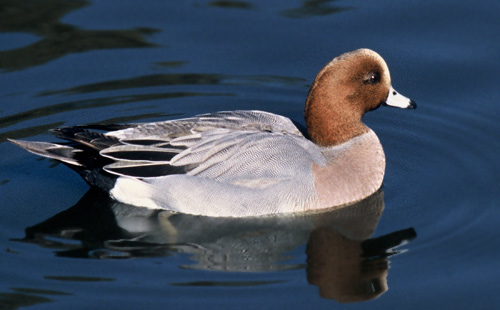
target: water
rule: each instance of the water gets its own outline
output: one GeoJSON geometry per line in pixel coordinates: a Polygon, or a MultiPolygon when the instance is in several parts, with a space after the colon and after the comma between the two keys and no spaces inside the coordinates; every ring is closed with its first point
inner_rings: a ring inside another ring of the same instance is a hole
{"type": "Polygon", "coordinates": [[[499,32],[497,17],[500,5],[493,1],[433,1],[373,1],[246,1],[120,2],[54,1],[0,1],[0,178],[0,233],[1,251],[0,310],[32,306],[39,309],[96,308],[278,308],[314,308],[498,309],[500,239],[498,232],[500,124],[498,76],[499,32]],[[302,112],[308,86],[321,67],[336,55],[364,46],[378,51],[388,62],[395,88],[419,103],[416,111],[382,108],[365,116],[365,121],[380,137],[388,159],[383,191],[361,208],[320,218],[283,218],[272,221],[217,221],[204,218],[165,214],[148,214],[114,203],[91,190],[78,176],[62,165],[36,157],[4,141],[8,138],[53,141],[47,130],[58,126],[97,122],[125,122],[162,120],[221,110],[259,109],[284,115],[303,123],[302,112]]]}

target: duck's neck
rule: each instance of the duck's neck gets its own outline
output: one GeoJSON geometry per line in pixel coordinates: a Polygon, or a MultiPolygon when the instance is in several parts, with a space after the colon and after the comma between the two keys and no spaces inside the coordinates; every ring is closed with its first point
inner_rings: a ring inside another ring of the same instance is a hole
{"type": "MultiPolygon", "coordinates": [[[[308,134],[311,140],[316,144],[325,147],[339,145],[355,137],[367,132],[370,129],[362,123],[361,119],[363,112],[356,110],[357,106],[347,106],[344,101],[341,106],[338,98],[324,91],[318,87],[312,87],[308,96],[305,107],[305,118],[308,134]]],[[[344,100],[349,100],[346,98],[340,98],[344,100]]]]}

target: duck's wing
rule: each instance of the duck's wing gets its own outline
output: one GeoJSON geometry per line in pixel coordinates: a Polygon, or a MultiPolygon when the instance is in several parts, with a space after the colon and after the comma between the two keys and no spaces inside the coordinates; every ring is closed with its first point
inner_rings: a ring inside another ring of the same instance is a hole
{"type": "Polygon", "coordinates": [[[296,174],[298,165],[302,162],[322,161],[322,156],[317,147],[303,136],[288,118],[269,113],[257,111],[236,111],[207,114],[185,119],[156,123],[141,124],[135,127],[112,132],[105,134],[112,140],[117,139],[119,143],[101,150],[100,155],[113,161],[104,167],[104,171],[121,176],[141,177],[155,177],[173,174],[188,174],[225,181],[251,182],[256,179],[271,179],[296,174]]]}
{"type": "Polygon", "coordinates": [[[280,132],[285,134],[303,137],[302,133],[300,132],[290,119],[276,114],[260,111],[226,111],[199,115],[188,118],[168,121],[152,123],[133,124],[122,129],[109,132],[107,136],[120,139],[124,141],[153,140],[171,141],[171,140],[179,137],[203,132],[215,129],[227,129],[242,130],[262,132],[280,132]]]}
{"type": "Polygon", "coordinates": [[[270,113],[258,111],[233,111],[206,114],[184,119],[153,123],[114,125],[103,125],[99,124],[60,128],[53,130],[56,136],[70,142],[62,144],[41,142],[11,141],[33,153],[63,162],[76,171],[91,185],[101,186],[100,177],[103,171],[107,172],[106,178],[124,176],[136,178],[158,177],[174,174],[185,174],[242,183],[269,180],[294,175],[301,164],[310,164],[312,160],[320,163],[323,159],[318,147],[304,137],[294,124],[288,118],[270,113]]]}

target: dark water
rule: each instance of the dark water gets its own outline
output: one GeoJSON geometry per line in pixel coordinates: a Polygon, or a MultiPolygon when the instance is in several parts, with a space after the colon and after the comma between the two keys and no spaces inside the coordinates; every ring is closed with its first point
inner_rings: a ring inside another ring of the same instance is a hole
{"type": "Polygon", "coordinates": [[[499,235],[500,175],[500,89],[498,85],[500,45],[499,4],[495,1],[273,1],[177,1],[170,4],[163,1],[0,1],[0,262],[0,310],[32,306],[39,309],[136,308],[259,308],[484,309],[498,309],[500,239],[499,235]],[[125,122],[162,120],[221,110],[259,109],[284,115],[303,123],[302,110],[308,86],[320,68],[335,55],[364,46],[378,51],[387,60],[395,88],[419,103],[416,111],[382,108],[366,116],[365,121],[380,137],[388,159],[383,191],[353,208],[323,216],[225,221],[163,213],[150,213],[114,203],[92,190],[67,168],[52,161],[40,159],[4,141],[7,137],[50,141],[49,128],[93,122],[125,122]]]}

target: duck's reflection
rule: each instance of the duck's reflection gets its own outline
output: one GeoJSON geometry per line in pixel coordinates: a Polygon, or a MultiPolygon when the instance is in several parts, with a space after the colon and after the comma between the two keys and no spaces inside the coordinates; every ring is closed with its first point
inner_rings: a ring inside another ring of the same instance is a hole
{"type": "Polygon", "coordinates": [[[370,240],[384,208],[383,194],[381,190],[359,203],[342,209],[319,213],[290,216],[277,216],[261,218],[213,218],[178,214],[165,211],[153,211],[121,204],[111,200],[107,195],[97,190],[90,190],[75,206],[27,229],[25,238],[19,240],[54,249],[57,256],[96,258],[123,258],[149,256],[168,256],[175,253],[189,253],[193,263],[180,266],[184,268],[239,272],[260,272],[304,268],[304,262],[291,262],[294,258],[291,252],[306,243],[308,282],[318,287],[322,297],[344,302],[360,301],[375,298],[387,290],[388,256],[398,253],[393,248],[416,237],[415,231],[410,228],[370,240]]]}
{"type": "Polygon", "coordinates": [[[318,286],[320,294],[323,298],[334,299],[340,302],[355,302],[373,299],[381,295],[388,289],[387,280],[389,262],[387,257],[399,253],[391,248],[399,245],[414,238],[416,234],[412,228],[403,230],[374,239],[364,240],[351,240],[334,229],[323,227],[312,231],[307,247],[307,278],[309,283],[318,286]]]}

